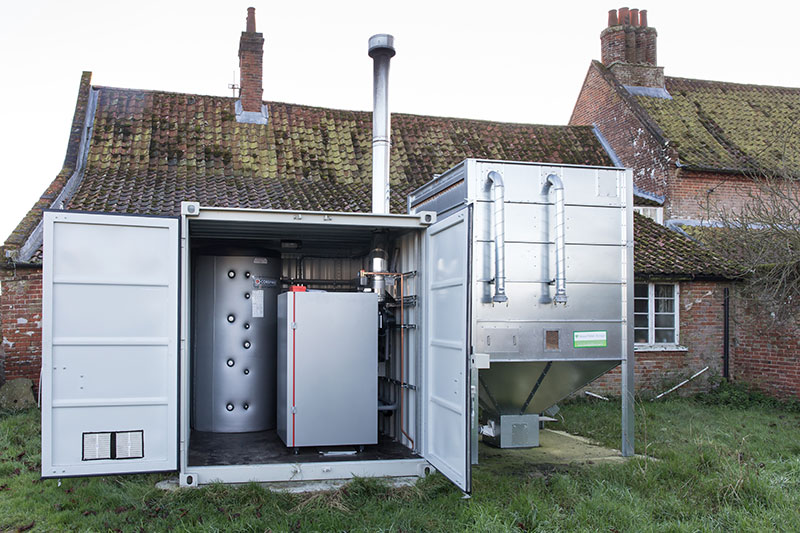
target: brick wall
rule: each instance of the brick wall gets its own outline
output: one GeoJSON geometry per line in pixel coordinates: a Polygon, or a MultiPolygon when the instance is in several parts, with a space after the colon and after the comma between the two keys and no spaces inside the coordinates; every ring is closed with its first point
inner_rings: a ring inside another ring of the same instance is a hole
{"type": "Polygon", "coordinates": [[[641,189],[663,196],[667,194],[668,184],[675,177],[675,157],[671,150],[664,148],[660,141],[645,127],[639,117],[633,112],[629,101],[612,85],[611,76],[600,63],[594,61],[589,69],[569,122],[570,125],[592,125],[596,127],[614,150],[621,161],[625,166],[633,169],[634,184],[641,189]]]}
{"type": "MultiPolygon", "coordinates": [[[[694,381],[680,389],[681,394],[695,393],[708,389],[708,377],[715,375],[721,377],[723,369],[723,343],[724,333],[723,316],[724,288],[729,285],[719,282],[681,282],[680,287],[680,345],[689,349],[685,351],[635,351],[635,371],[636,391],[652,393],[662,392],[705,367],[710,366],[709,370],[694,381]]],[[[617,368],[589,385],[586,389],[596,393],[620,395],[620,370],[617,368]]]]}
{"type": "Polygon", "coordinates": [[[733,174],[693,171],[682,169],[669,181],[665,209],[669,218],[692,219],[709,219],[709,206],[719,205],[728,208],[739,209],[750,197],[759,195],[760,187],[751,177],[739,174],[733,174]]]}
{"type": "Polygon", "coordinates": [[[41,364],[41,352],[42,274],[41,269],[26,269],[16,269],[16,273],[9,271],[0,271],[2,277],[2,295],[0,295],[0,320],[2,324],[2,345],[5,356],[4,365],[5,379],[28,378],[33,380],[38,392],[38,383],[41,364]]]}
{"type": "Polygon", "coordinates": [[[800,399],[800,329],[797,325],[776,322],[766,311],[755,303],[737,297],[732,300],[732,313],[735,325],[734,362],[733,371],[735,380],[748,382],[776,397],[800,399]]]}

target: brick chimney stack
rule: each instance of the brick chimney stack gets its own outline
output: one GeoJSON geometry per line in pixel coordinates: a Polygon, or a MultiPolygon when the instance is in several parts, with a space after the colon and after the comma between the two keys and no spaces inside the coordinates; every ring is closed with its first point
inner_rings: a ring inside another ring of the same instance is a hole
{"type": "Polygon", "coordinates": [[[657,66],[656,51],[657,31],[647,25],[647,11],[624,7],[617,10],[610,10],[608,14],[608,25],[601,34],[601,61],[608,68],[626,85],[653,87],[664,87],[663,68],[657,66]]]}
{"type": "Polygon", "coordinates": [[[249,6],[247,15],[246,30],[241,35],[239,48],[240,86],[240,97],[242,108],[245,112],[254,112],[261,113],[262,109],[263,77],[263,46],[264,42],[263,33],[256,33],[255,18],[255,8],[249,6]]]}

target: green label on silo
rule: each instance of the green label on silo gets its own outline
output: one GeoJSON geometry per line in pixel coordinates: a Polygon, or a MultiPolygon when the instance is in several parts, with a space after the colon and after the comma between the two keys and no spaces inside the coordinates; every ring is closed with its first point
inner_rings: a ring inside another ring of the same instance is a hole
{"type": "Polygon", "coordinates": [[[607,347],[607,331],[575,331],[573,334],[573,348],[584,348],[607,347]]]}

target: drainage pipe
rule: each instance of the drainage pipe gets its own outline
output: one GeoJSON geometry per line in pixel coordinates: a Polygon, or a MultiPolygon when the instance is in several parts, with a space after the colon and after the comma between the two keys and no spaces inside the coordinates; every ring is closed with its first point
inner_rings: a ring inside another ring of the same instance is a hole
{"type": "Polygon", "coordinates": [[[372,213],[388,214],[390,210],[390,185],[389,181],[390,159],[390,115],[388,105],[388,81],[390,60],[396,53],[393,44],[393,36],[386,34],[379,34],[370,36],[368,54],[373,58],[374,68],[373,99],[374,103],[373,114],[373,170],[372,213]]]}
{"type": "Polygon", "coordinates": [[[504,185],[502,177],[497,171],[490,171],[487,176],[492,185],[493,201],[493,229],[495,245],[495,292],[493,297],[493,301],[499,303],[506,302],[508,299],[505,293],[505,283],[506,279],[505,272],[504,211],[504,185]]]}
{"type": "Polygon", "coordinates": [[[650,400],[654,401],[659,399],[683,386],[691,381],[708,370],[710,366],[707,366],[702,369],[680,383],[666,391],[659,394],[655,397],[650,400]]]}
{"type": "Polygon", "coordinates": [[[724,289],[723,304],[724,323],[723,340],[723,376],[726,380],[730,378],[730,355],[729,351],[730,337],[730,311],[729,288],[725,287],[724,289]]]}
{"type": "Polygon", "coordinates": [[[565,244],[565,209],[564,188],[562,180],[556,174],[549,174],[543,186],[542,191],[542,195],[548,195],[551,189],[555,192],[555,206],[556,210],[555,233],[556,285],[556,293],[554,299],[554,303],[562,303],[566,304],[567,300],[566,287],[566,267],[565,244]]]}

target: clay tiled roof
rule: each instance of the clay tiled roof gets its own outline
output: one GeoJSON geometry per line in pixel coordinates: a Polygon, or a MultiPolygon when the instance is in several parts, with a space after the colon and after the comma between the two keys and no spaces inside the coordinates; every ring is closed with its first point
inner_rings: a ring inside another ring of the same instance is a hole
{"type": "Polygon", "coordinates": [[[681,165],[700,170],[800,175],[800,88],[786,88],[667,77],[666,88],[672,99],[637,95],[635,99],[644,109],[678,153],[681,165]]]}
{"type": "MultiPolygon", "coordinates": [[[[205,206],[346,211],[369,211],[371,199],[371,113],[268,102],[269,120],[267,125],[237,123],[234,98],[100,87],[84,178],[65,208],[75,210],[167,215],[179,215],[180,201],[197,201],[205,206]]],[[[406,194],[467,157],[610,166],[614,165],[590,127],[530,125],[402,114],[392,114],[391,207],[393,212],[405,212],[406,194]]],[[[41,208],[56,195],[71,172],[66,168],[53,185],[54,190],[41,199],[6,244],[20,245],[40,219],[41,208]]]]}
{"type": "Polygon", "coordinates": [[[706,279],[734,279],[739,275],[735,266],[692,240],[642,215],[634,214],[634,273],[637,278],[706,279]]]}

